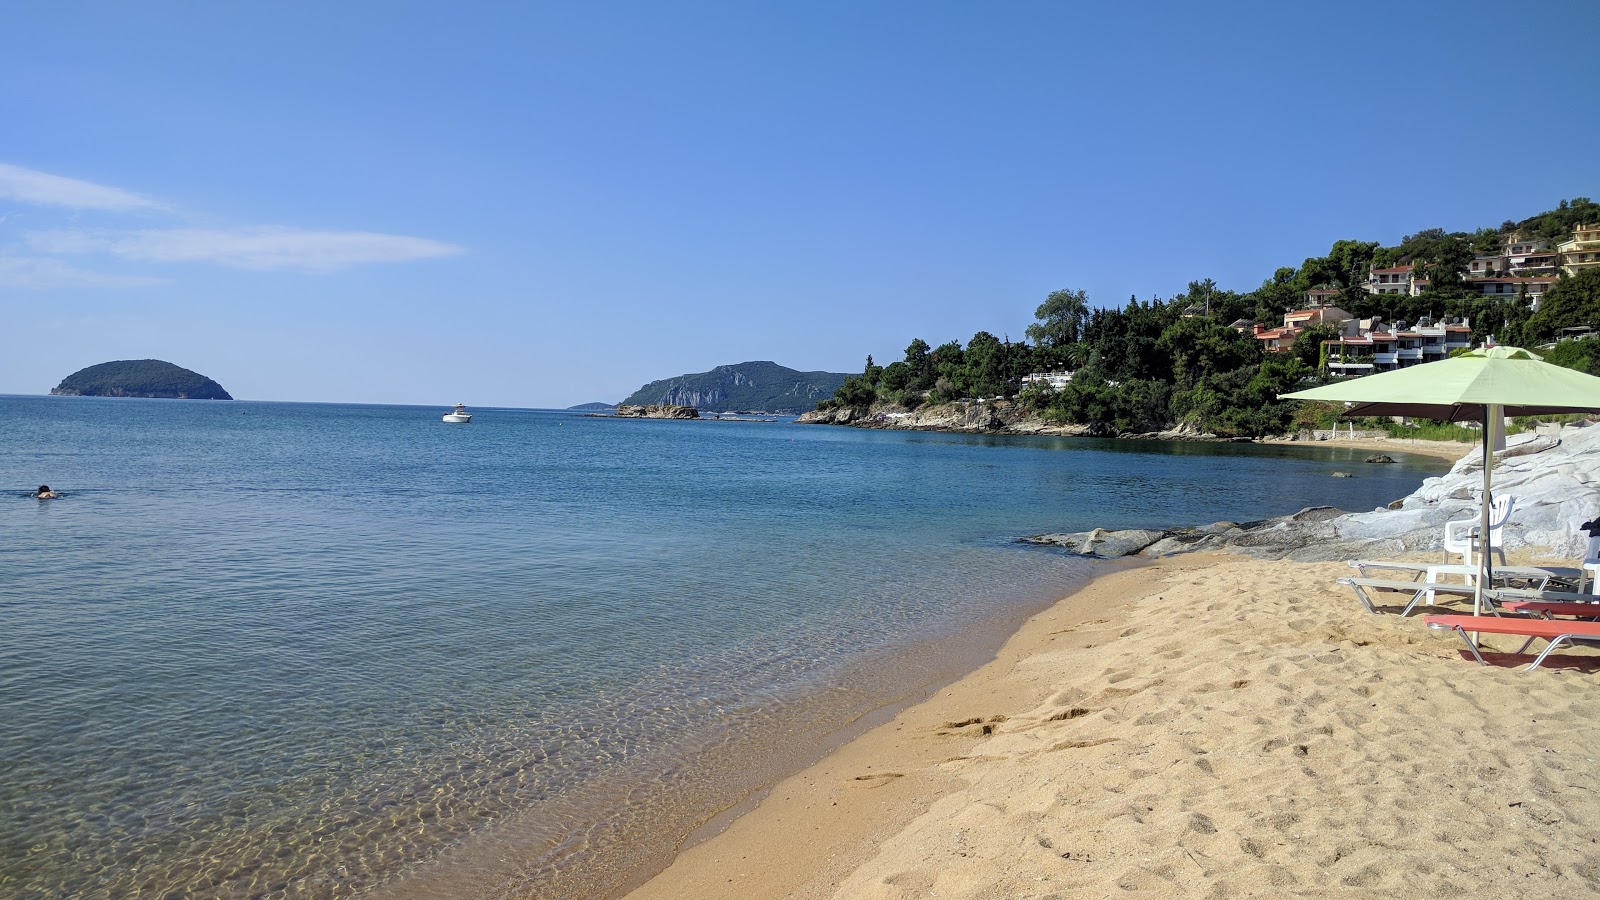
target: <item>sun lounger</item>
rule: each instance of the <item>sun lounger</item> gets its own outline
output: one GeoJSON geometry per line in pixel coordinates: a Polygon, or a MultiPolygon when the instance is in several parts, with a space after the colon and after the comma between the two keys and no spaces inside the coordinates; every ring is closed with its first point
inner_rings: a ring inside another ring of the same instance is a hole
{"type": "MultiPolygon", "coordinates": [[[[1600,618],[1600,603],[1595,603],[1554,600],[1511,600],[1506,602],[1499,603],[1499,607],[1503,610],[1521,615],[1529,615],[1543,618],[1566,617],[1595,620],[1600,618]]],[[[1544,596],[1558,595],[1554,592],[1544,592],[1544,596]]]]}
{"type": "Polygon", "coordinates": [[[1528,638],[1516,654],[1523,654],[1535,640],[1542,639],[1550,642],[1527,668],[1527,672],[1538,668],[1557,647],[1569,643],[1600,643],[1600,622],[1565,619],[1455,615],[1429,615],[1424,620],[1431,629],[1449,629],[1461,635],[1469,650],[1482,666],[1487,664],[1469,633],[1484,633],[1518,635],[1528,638]]]}
{"type": "MultiPolygon", "coordinates": [[[[1393,571],[1410,573],[1413,580],[1439,581],[1439,576],[1459,576],[1469,581],[1477,575],[1477,565],[1373,560],[1352,560],[1347,564],[1358,571],[1362,577],[1376,577],[1369,574],[1368,570],[1393,571]]],[[[1558,566],[1496,566],[1492,569],[1495,578],[1530,582],[1534,589],[1543,590],[1552,582],[1575,583],[1584,578],[1585,572],[1582,568],[1558,566]]]]}
{"type": "Polygon", "coordinates": [[[1431,604],[1434,594],[1439,593],[1470,597],[1476,593],[1475,586],[1468,584],[1448,584],[1430,581],[1353,577],[1337,578],[1337,583],[1351,586],[1358,599],[1369,613],[1379,614],[1372,592],[1382,592],[1409,593],[1413,595],[1399,614],[1404,617],[1425,600],[1431,604]]]}

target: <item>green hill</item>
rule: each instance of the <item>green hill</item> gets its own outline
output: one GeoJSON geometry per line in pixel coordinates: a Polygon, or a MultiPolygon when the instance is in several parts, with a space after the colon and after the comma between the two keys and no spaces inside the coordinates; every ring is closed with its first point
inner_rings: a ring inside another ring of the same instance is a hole
{"type": "Polygon", "coordinates": [[[668,404],[695,407],[703,411],[721,412],[742,411],[781,413],[799,413],[814,408],[818,401],[829,397],[843,384],[846,374],[822,372],[800,372],[769,361],[754,361],[720,366],[708,372],[682,375],[649,383],[621,402],[626,405],[668,404]]]}
{"type": "Polygon", "coordinates": [[[176,399],[234,399],[216,381],[192,371],[161,360],[146,359],[112,361],[84,368],[64,379],[50,394],[55,395],[161,398],[176,399]]]}

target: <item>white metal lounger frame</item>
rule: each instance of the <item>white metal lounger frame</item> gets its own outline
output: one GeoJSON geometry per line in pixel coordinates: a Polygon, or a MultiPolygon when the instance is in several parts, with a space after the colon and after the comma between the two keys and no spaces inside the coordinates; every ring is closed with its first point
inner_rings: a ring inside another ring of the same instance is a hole
{"type": "Polygon", "coordinates": [[[1403,617],[1408,616],[1416,607],[1435,593],[1445,593],[1470,596],[1475,593],[1474,585],[1444,584],[1426,581],[1407,581],[1350,577],[1338,578],[1336,583],[1351,586],[1358,599],[1369,613],[1380,614],[1372,597],[1368,594],[1368,590],[1399,592],[1414,591],[1413,595],[1399,614],[1403,617]]]}

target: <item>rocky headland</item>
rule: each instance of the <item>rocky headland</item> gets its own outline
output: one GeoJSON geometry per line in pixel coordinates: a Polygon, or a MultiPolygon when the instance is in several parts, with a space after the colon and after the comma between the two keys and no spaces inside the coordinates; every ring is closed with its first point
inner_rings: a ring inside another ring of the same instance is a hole
{"type": "Polygon", "coordinates": [[[796,414],[814,407],[817,402],[834,394],[848,376],[844,373],[802,372],[768,361],[750,361],[742,363],[718,366],[708,372],[681,375],[651,382],[623,400],[623,404],[638,406],[659,405],[690,406],[708,412],[758,411],[771,414],[796,414]]]}
{"type": "MultiPolygon", "coordinates": [[[[1444,522],[1476,517],[1482,488],[1482,449],[1464,455],[1444,476],[1429,478],[1412,494],[1371,512],[1348,512],[1328,507],[1309,508],[1287,516],[1245,523],[1219,522],[1199,527],[1082,532],[1038,535],[1020,539],[1030,543],[1055,545],[1081,555],[1109,558],[1134,555],[1156,557],[1197,550],[1229,550],[1254,557],[1309,562],[1361,558],[1388,558],[1441,550],[1444,522]]],[[[1527,434],[1511,437],[1506,450],[1494,454],[1493,489],[1497,496],[1508,494],[1517,498],[1503,537],[1506,551],[1521,550],[1567,558],[1580,557],[1587,543],[1581,525],[1600,516],[1600,427],[1565,428],[1559,436],[1527,434]]]]}

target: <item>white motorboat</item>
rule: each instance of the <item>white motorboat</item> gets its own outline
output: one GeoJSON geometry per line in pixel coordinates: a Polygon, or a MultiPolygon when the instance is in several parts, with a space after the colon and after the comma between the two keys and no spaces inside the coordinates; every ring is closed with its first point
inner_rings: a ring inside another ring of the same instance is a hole
{"type": "Polygon", "coordinates": [[[471,415],[462,404],[457,403],[452,411],[443,415],[442,421],[446,423],[459,423],[463,424],[471,422],[471,415]]]}

